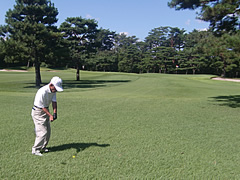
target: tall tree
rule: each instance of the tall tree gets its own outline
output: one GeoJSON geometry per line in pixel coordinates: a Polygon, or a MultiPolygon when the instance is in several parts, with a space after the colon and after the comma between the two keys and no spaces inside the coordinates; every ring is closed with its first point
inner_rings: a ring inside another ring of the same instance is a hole
{"type": "Polygon", "coordinates": [[[174,70],[173,69],[175,63],[174,61],[174,57],[176,54],[176,52],[174,48],[165,46],[162,46],[154,48],[153,47],[152,52],[153,58],[155,62],[155,67],[154,65],[155,72],[157,69],[159,73],[163,73],[161,72],[168,73],[169,73],[174,70]]]}
{"type": "Polygon", "coordinates": [[[50,52],[50,48],[49,48],[54,36],[52,35],[58,30],[54,25],[57,21],[58,10],[55,8],[53,3],[49,0],[16,0],[16,4],[12,10],[7,11],[5,20],[7,25],[2,30],[5,34],[6,39],[5,43],[6,51],[6,56],[8,60],[14,59],[32,61],[35,66],[36,82],[36,86],[40,87],[41,82],[40,67],[41,63],[45,61],[47,57],[50,52]],[[13,54],[11,52],[13,49],[16,50],[13,54]]]}
{"type": "Polygon", "coordinates": [[[238,0],[191,0],[193,1],[185,0],[171,0],[167,5],[171,8],[175,8],[176,10],[189,9],[195,10],[196,9],[200,9],[200,11],[198,14],[198,18],[204,21],[210,22],[210,25],[213,30],[219,33],[222,32],[226,32],[224,31],[230,32],[235,31],[239,29],[239,20],[240,10],[239,5],[240,7],[240,1],[238,0]]]}
{"type": "Polygon", "coordinates": [[[4,59],[5,55],[4,51],[4,47],[2,39],[0,39],[0,68],[4,67],[5,64],[4,59]]]}
{"type": "Polygon", "coordinates": [[[225,36],[219,37],[211,36],[202,40],[203,41],[199,43],[202,44],[203,50],[206,54],[211,57],[212,62],[211,66],[214,67],[217,71],[217,73],[223,77],[235,76],[235,72],[239,72],[239,57],[231,46],[228,41],[231,39],[231,36],[227,34],[223,35],[225,36]]]}
{"type": "Polygon", "coordinates": [[[118,55],[118,70],[122,72],[129,72],[134,73],[139,72],[138,65],[139,64],[141,59],[140,54],[140,50],[137,44],[138,42],[138,38],[135,36],[126,36],[125,34],[121,34],[116,37],[115,49],[118,55]]]}
{"type": "Polygon", "coordinates": [[[212,36],[212,33],[208,31],[199,31],[195,30],[185,36],[184,41],[184,49],[178,52],[177,62],[179,67],[178,70],[187,72],[185,73],[187,74],[190,70],[194,74],[196,71],[197,70],[199,71],[204,68],[204,69],[208,68],[209,65],[210,67],[210,60],[207,64],[208,59],[205,53],[202,49],[204,44],[200,43],[201,42],[205,39],[209,38],[209,36],[212,36]]]}
{"type": "Polygon", "coordinates": [[[55,35],[50,43],[51,43],[50,47],[49,48],[50,53],[46,56],[46,62],[47,66],[52,67],[66,67],[68,66],[68,62],[70,55],[70,51],[68,47],[68,45],[69,45],[67,40],[63,38],[63,34],[61,33],[54,33],[55,35]]]}
{"type": "Polygon", "coordinates": [[[68,17],[60,26],[60,30],[63,34],[64,32],[64,37],[68,40],[69,44],[71,60],[75,65],[77,70],[76,75],[76,80],[79,81],[80,79],[80,69],[84,64],[86,60],[90,57],[91,53],[96,52],[96,45],[97,47],[96,39],[98,30],[97,27],[98,26],[97,22],[93,19],[85,19],[81,17],[68,17]]]}
{"type": "Polygon", "coordinates": [[[166,45],[169,32],[169,27],[157,27],[159,28],[155,28],[150,31],[148,36],[145,38],[145,42],[149,45],[149,49],[155,48],[157,47],[166,45]]]}
{"type": "Polygon", "coordinates": [[[117,59],[113,50],[114,45],[115,41],[116,33],[107,29],[104,29],[100,28],[97,34],[96,43],[98,48],[97,49],[96,57],[94,58],[95,62],[95,68],[96,70],[111,71],[117,71],[117,63],[116,59],[117,59]]]}
{"type": "Polygon", "coordinates": [[[185,31],[184,29],[180,30],[180,29],[176,27],[174,28],[170,27],[169,35],[168,35],[169,37],[168,38],[170,46],[179,51],[183,48],[184,48],[185,31]]]}
{"type": "Polygon", "coordinates": [[[98,44],[98,46],[97,46],[100,51],[109,50],[111,50],[113,48],[115,41],[116,33],[107,29],[100,28],[97,33],[96,40],[96,44],[98,44]]]}

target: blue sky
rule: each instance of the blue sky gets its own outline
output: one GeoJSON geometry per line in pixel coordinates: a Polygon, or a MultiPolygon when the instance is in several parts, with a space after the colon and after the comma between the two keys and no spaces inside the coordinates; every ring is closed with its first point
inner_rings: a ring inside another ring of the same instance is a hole
{"type": "MultiPolygon", "coordinates": [[[[171,1],[169,0],[51,0],[59,11],[58,18],[58,27],[68,17],[80,17],[94,19],[98,22],[98,26],[112,31],[116,31],[116,33],[120,33],[124,32],[130,36],[135,36],[141,40],[143,40],[147,37],[149,32],[153,29],[162,26],[168,26],[182,28],[189,32],[190,32],[194,29],[200,30],[208,28],[209,23],[204,22],[196,19],[196,12],[191,10],[177,11],[168,7],[166,3],[171,1]]],[[[13,9],[13,5],[15,4],[15,0],[6,0],[1,2],[0,15],[0,24],[3,25],[5,21],[5,15],[8,9],[13,9]]]]}

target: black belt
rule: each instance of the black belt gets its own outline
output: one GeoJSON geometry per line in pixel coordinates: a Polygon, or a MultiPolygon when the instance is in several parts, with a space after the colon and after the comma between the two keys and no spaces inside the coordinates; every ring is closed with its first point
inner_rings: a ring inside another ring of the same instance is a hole
{"type": "Polygon", "coordinates": [[[38,108],[39,109],[43,109],[39,107],[34,105],[34,107],[38,108]]]}
{"type": "MultiPolygon", "coordinates": [[[[43,109],[39,107],[34,105],[34,107],[38,108],[39,109],[43,109]]],[[[45,107],[43,108],[47,108],[49,107],[45,107]]]]}

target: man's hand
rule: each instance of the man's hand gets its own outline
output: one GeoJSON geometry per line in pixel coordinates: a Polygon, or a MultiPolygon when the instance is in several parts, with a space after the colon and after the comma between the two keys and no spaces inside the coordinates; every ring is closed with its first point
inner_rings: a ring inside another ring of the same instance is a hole
{"type": "Polygon", "coordinates": [[[50,117],[49,117],[51,122],[55,121],[54,120],[54,118],[51,114],[50,117]]]}
{"type": "Polygon", "coordinates": [[[52,123],[54,120],[53,114],[52,116],[48,110],[48,108],[42,108],[42,109],[49,117],[49,119],[52,123]]]}

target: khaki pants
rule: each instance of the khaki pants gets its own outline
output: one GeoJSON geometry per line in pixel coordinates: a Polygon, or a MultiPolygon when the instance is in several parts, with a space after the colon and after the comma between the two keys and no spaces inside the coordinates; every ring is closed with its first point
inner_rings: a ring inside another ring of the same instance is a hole
{"type": "Polygon", "coordinates": [[[51,130],[50,124],[49,117],[43,110],[39,108],[33,107],[31,115],[32,115],[32,118],[35,125],[35,132],[36,136],[34,145],[32,148],[32,152],[39,151],[45,148],[47,148],[46,147],[48,143],[50,138],[51,130]]]}

